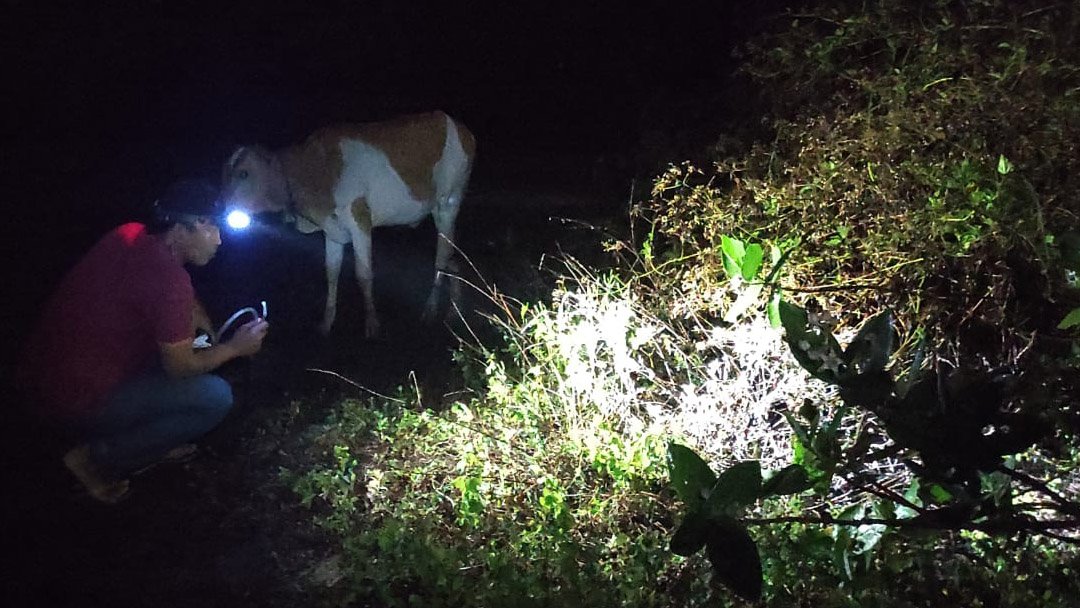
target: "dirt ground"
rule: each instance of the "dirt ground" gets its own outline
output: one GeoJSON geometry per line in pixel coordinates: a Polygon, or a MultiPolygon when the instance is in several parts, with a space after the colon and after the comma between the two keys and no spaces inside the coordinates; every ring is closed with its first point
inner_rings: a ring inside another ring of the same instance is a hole
{"type": "MultiPolygon", "coordinates": [[[[329,407],[340,398],[363,394],[342,377],[377,391],[389,391],[415,373],[427,401],[436,402],[456,383],[449,353],[455,341],[450,328],[462,329],[461,319],[429,329],[418,322],[433,262],[434,230],[429,221],[416,228],[378,229],[375,236],[376,293],[384,324],[380,339],[364,340],[358,292],[347,257],[339,302],[339,320],[330,337],[321,337],[313,327],[321,314],[324,289],[321,235],[303,236],[274,228],[238,239],[222,249],[214,263],[192,275],[217,323],[234,310],[267,300],[272,329],[262,352],[249,361],[233,362],[220,372],[233,382],[236,404],[226,421],[202,440],[198,458],[183,465],[161,465],[134,478],[130,497],[114,507],[97,504],[84,493],[59,461],[68,440],[29,421],[16,406],[0,409],[3,452],[3,546],[7,552],[0,591],[4,606],[288,607],[313,605],[319,588],[334,581],[334,542],[311,524],[311,514],[279,479],[281,468],[298,469],[322,456],[312,447],[329,407]]],[[[588,227],[596,215],[612,214],[612,205],[598,207],[596,201],[580,194],[525,194],[475,187],[461,216],[458,241],[471,263],[462,263],[462,274],[478,285],[482,279],[526,300],[543,297],[546,272],[536,268],[543,253],[568,252],[601,238],[588,227]]],[[[471,323],[478,323],[486,297],[463,283],[455,299],[471,323]]]]}

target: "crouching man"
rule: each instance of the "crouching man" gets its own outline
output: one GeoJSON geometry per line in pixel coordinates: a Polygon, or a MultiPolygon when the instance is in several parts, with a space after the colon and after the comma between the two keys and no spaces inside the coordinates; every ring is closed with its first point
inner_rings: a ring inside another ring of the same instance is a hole
{"type": "Polygon", "coordinates": [[[217,191],[207,181],[183,180],[172,184],[156,203],[150,223],[126,223],[107,234],[70,270],[46,305],[39,323],[26,345],[20,371],[22,382],[40,416],[74,434],[78,444],[64,455],[63,462],[96,500],[113,504],[127,494],[131,474],[165,459],[177,460],[194,453],[193,441],[219,424],[233,405],[232,387],[221,377],[208,373],[230,360],[258,353],[269,326],[259,318],[240,327],[229,341],[200,349],[192,348],[197,326],[210,331],[184,264],[205,265],[212,259],[221,243],[219,222],[223,212],[217,191]]]}

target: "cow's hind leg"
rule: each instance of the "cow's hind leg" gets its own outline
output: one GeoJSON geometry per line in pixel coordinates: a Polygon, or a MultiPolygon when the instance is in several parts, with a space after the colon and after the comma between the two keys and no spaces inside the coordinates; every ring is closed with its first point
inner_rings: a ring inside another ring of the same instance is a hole
{"type": "Polygon", "coordinates": [[[323,335],[327,335],[335,319],[339,276],[344,254],[344,245],[333,240],[327,235],[325,241],[325,261],[327,285],[327,293],[323,319],[319,328],[323,335]]]}
{"type": "Polygon", "coordinates": [[[373,291],[372,230],[370,213],[365,200],[361,198],[355,201],[350,209],[352,216],[347,224],[354,250],[355,273],[362,292],[365,310],[365,334],[369,339],[378,335],[380,327],[373,291]]]}

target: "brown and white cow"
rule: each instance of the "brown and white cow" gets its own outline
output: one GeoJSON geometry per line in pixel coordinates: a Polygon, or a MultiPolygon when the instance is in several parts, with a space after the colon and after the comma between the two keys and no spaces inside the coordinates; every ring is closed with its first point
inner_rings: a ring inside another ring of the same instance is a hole
{"type": "Polygon", "coordinates": [[[379,327],[372,290],[372,229],[377,226],[415,225],[432,214],[438,234],[434,284],[424,312],[425,321],[433,320],[438,304],[443,275],[453,253],[454,226],[473,163],[476,142],[471,132],[461,123],[438,110],[430,113],[409,115],[382,122],[335,126],[318,130],[299,145],[274,152],[258,146],[241,146],[228,157],[223,170],[223,193],[227,205],[253,213],[284,211],[296,221],[297,229],[307,233],[322,230],[325,234],[327,296],[321,332],[328,333],[335,319],[338,281],[346,243],[354,247],[355,270],[364,298],[367,336],[375,336],[379,327]]]}

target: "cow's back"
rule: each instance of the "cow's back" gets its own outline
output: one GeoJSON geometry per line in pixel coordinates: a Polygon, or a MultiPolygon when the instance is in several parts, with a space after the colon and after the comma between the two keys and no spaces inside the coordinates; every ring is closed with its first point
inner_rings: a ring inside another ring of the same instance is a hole
{"type": "Polygon", "coordinates": [[[471,133],[456,121],[454,131],[448,140],[448,129],[451,119],[440,110],[430,113],[407,115],[381,122],[337,125],[316,131],[302,146],[307,152],[317,151],[330,158],[337,177],[333,184],[333,197],[338,207],[351,204],[359,197],[369,207],[372,225],[398,225],[418,222],[431,212],[439,196],[445,196],[443,184],[450,182],[454,191],[463,190],[471,162],[471,150],[475,148],[475,141],[471,133]]]}

